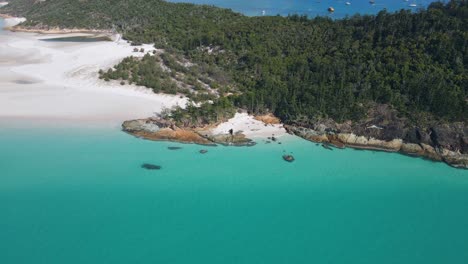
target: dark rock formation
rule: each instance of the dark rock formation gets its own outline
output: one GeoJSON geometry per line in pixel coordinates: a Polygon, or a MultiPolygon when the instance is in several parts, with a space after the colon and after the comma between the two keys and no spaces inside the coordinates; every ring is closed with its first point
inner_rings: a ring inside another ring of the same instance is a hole
{"type": "Polygon", "coordinates": [[[365,118],[357,122],[346,121],[342,123],[338,123],[330,119],[318,119],[306,124],[302,123],[295,123],[285,126],[288,132],[314,142],[331,144],[341,148],[347,146],[355,148],[368,149],[397,152],[413,156],[420,156],[437,161],[443,161],[457,168],[468,168],[468,128],[465,122],[458,122],[450,123],[446,122],[421,120],[421,122],[416,123],[405,118],[399,117],[397,112],[389,106],[383,105],[376,105],[370,109],[365,118]]]}
{"type": "Polygon", "coordinates": [[[169,150],[179,150],[183,148],[180,147],[168,147],[169,150]]]}
{"type": "Polygon", "coordinates": [[[161,168],[161,166],[152,164],[144,163],[146,164],[142,164],[141,166],[143,169],[152,170],[160,170],[161,168]]]}
{"type": "Polygon", "coordinates": [[[295,159],[292,155],[283,155],[283,159],[288,162],[292,162],[296,160],[295,159]]]}
{"type": "Polygon", "coordinates": [[[239,133],[227,134],[207,135],[206,136],[207,139],[215,143],[227,146],[252,146],[256,144],[255,142],[248,138],[243,134],[238,132],[239,133]]]}
{"type": "Polygon", "coordinates": [[[330,144],[326,142],[322,144],[322,147],[328,150],[333,150],[330,146],[330,144]]]}

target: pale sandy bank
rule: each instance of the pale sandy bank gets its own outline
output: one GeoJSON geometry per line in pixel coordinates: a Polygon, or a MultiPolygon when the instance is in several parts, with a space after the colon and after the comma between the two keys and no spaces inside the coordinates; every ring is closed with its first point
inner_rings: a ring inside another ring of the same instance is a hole
{"type": "MultiPolygon", "coordinates": [[[[123,41],[83,43],[59,42],[42,41],[47,38],[64,37],[69,35],[41,35],[37,34],[4,32],[0,32],[0,118],[20,118],[49,119],[77,121],[106,121],[117,124],[127,119],[148,117],[166,107],[171,107],[175,105],[185,105],[186,99],[175,96],[155,94],[149,89],[143,87],[129,86],[122,86],[117,82],[107,83],[98,79],[98,69],[106,69],[116,64],[125,57],[132,56],[142,56],[144,53],[133,53],[133,47],[123,41]]],[[[21,20],[6,19],[10,27],[21,20]]],[[[151,45],[144,45],[145,50],[149,51],[153,49],[151,45]]]]}
{"type": "MultiPolygon", "coordinates": [[[[176,105],[184,106],[187,100],[178,96],[155,94],[148,88],[127,85],[121,86],[117,81],[109,82],[99,80],[98,75],[99,69],[108,69],[124,58],[130,56],[143,56],[145,53],[133,52],[134,48],[118,37],[112,42],[94,42],[90,43],[64,42],[52,42],[43,40],[60,37],[79,36],[84,34],[63,34],[57,35],[51,34],[43,35],[31,33],[17,33],[2,31],[0,35],[0,118],[9,119],[15,118],[22,119],[92,122],[110,123],[114,125],[119,125],[125,120],[145,118],[153,116],[155,112],[159,112],[164,108],[170,108],[176,105]]],[[[237,114],[234,118],[220,125],[211,132],[215,134],[227,134],[231,128],[236,132],[241,131],[249,138],[265,138],[273,136],[278,137],[283,136],[286,132],[282,125],[267,125],[246,114],[237,114]]],[[[9,26],[22,22],[23,19],[11,18],[6,20],[9,26]]],[[[145,52],[150,52],[155,49],[150,45],[144,45],[145,52]]]]}
{"type": "Polygon", "coordinates": [[[254,119],[254,117],[249,115],[245,113],[237,113],[234,117],[226,122],[221,124],[211,131],[212,134],[225,134],[229,133],[230,128],[235,132],[242,131],[244,135],[248,138],[265,138],[274,136],[277,137],[281,137],[287,134],[286,130],[285,130],[281,124],[273,125],[268,125],[260,121],[254,119]]]}

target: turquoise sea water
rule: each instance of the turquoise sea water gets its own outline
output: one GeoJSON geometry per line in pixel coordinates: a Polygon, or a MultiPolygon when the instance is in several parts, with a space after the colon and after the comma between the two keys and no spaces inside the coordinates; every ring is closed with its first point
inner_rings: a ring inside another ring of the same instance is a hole
{"type": "Polygon", "coordinates": [[[369,0],[254,0],[238,0],[234,1],[230,0],[168,0],[172,2],[185,2],[214,5],[226,8],[230,8],[238,12],[253,16],[258,16],[262,15],[264,10],[266,15],[273,15],[304,14],[313,17],[318,15],[323,16],[329,16],[333,18],[340,18],[353,15],[357,13],[364,14],[375,14],[384,9],[391,11],[396,11],[402,9],[408,9],[415,10],[426,7],[435,0],[408,0],[408,2],[401,0],[375,0],[375,4],[370,4],[369,0]],[[331,6],[335,8],[335,12],[331,14],[326,10],[331,6]],[[410,7],[409,5],[414,3],[418,7],[410,7]],[[350,5],[346,5],[345,2],[350,2],[350,5]]]}
{"type": "Polygon", "coordinates": [[[442,163],[435,163],[402,155],[349,149],[329,151],[298,138],[281,139],[283,144],[265,144],[262,140],[255,148],[211,147],[206,155],[199,154],[200,146],[144,141],[121,132],[118,127],[102,127],[85,124],[57,124],[53,122],[9,121],[0,119],[0,263],[5,264],[157,263],[250,264],[266,263],[391,264],[464,264],[468,263],[468,171],[454,169],[442,163]],[[149,171],[139,168],[143,162],[163,166],[161,171],[149,171]],[[296,158],[295,163],[285,163],[280,156],[291,152],[296,158]],[[167,146],[181,146],[182,150],[170,151],[167,146]]]}
{"type": "Polygon", "coordinates": [[[454,169],[442,164],[396,154],[346,149],[330,151],[314,144],[295,138],[281,139],[282,145],[261,143],[251,148],[211,147],[206,155],[199,154],[200,146],[152,142],[137,139],[123,133],[116,128],[88,128],[78,125],[47,128],[46,124],[33,125],[19,122],[13,124],[0,121],[0,263],[292,263],[425,263],[466,264],[468,259],[468,171],[454,169]],[[163,166],[161,171],[148,171],[140,168],[141,163],[151,163],[163,166]],[[281,158],[283,151],[292,152],[297,160],[293,163],[286,163],[281,158]],[[181,146],[182,150],[170,151],[167,146],[181,146]]]}

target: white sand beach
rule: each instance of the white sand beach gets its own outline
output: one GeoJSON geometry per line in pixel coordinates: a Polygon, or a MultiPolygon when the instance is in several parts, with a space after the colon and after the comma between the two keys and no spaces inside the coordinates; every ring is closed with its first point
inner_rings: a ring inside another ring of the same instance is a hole
{"type": "Polygon", "coordinates": [[[10,17],[6,17],[8,18],[4,18],[4,27],[6,28],[14,26],[26,21],[26,19],[24,18],[10,17]]]}
{"type": "MultiPolygon", "coordinates": [[[[176,105],[185,106],[187,99],[172,95],[156,94],[144,87],[126,85],[122,86],[118,81],[106,82],[98,78],[98,70],[112,67],[124,58],[130,56],[143,56],[145,53],[133,52],[134,48],[117,36],[118,40],[111,42],[57,42],[43,41],[46,39],[63,37],[80,36],[85,34],[43,34],[0,31],[0,119],[22,119],[85,122],[94,122],[117,125],[126,120],[150,117],[164,108],[170,108],[176,105]]],[[[213,130],[213,134],[225,134],[230,130],[241,131],[249,138],[260,137],[264,138],[274,136],[279,137],[287,133],[281,125],[267,125],[246,114],[237,114],[232,119],[213,130]]],[[[8,18],[3,21],[8,26],[12,26],[25,20],[21,18],[8,18]]],[[[155,48],[151,45],[142,45],[146,52],[151,52],[155,48]]]]}
{"type": "Polygon", "coordinates": [[[212,134],[224,134],[229,133],[230,128],[235,132],[241,131],[249,138],[265,138],[274,136],[277,137],[281,137],[288,134],[281,124],[273,125],[268,125],[260,121],[254,119],[254,117],[249,115],[246,113],[237,113],[233,118],[221,124],[211,131],[212,134]]]}
{"type": "MultiPolygon", "coordinates": [[[[144,53],[134,53],[133,48],[126,41],[77,43],[67,42],[47,42],[42,39],[72,36],[77,35],[44,35],[29,33],[17,33],[2,31],[0,35],[0,118],[24,118],[78,121],[105,121],[117,124],[127,119],[140,118],[151,116],[165,107],[169,108],[175,105],[185,105],[186,99],[178,96],[155,94],[148,88],[125,85],[121,86],[118,82],[106,82],[98,79],[98,69],[108,69],[124,58],[130,56],[142,56],[144,53]]],[[[5,21],[8,27],[22,21],[22,19],[12,18],[5,21]]],[[[150,51],[154,48],[150,45],[144,45],[145,51],[150,51]]]]}

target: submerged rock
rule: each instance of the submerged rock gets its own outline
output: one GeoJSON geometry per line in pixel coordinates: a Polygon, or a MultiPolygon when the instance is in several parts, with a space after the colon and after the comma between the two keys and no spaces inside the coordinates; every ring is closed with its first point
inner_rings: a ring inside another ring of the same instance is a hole
{"type": "Polygon", "coordinates": [[[333,150],[330,145],[331,144],[325,143],[324,144],[323,142],[322,147],[328,150],[333,150]]]}
{"type": "Polygon", "coordinates": [[[179,150],[183,148],[180,147],[168,147],[169,150],[179,150]]]}
{"type": "Polygon", "coordinates": [[[292,155],[283,155],[283,159],[288,162],[292,162],[296,160],[295,159],[292,155]]]}
{"type": "Polygon", "coordinates": [[[161,166],[147,163],[143,164],[140,166],[144,169],[151,170],[160,170],[161,168],[161,166]]]}
{"type": "Polygon", "coordinates": [[[200,150],[199,152],[202,154],[204,154],[208,153],[208,150],[200,150]]]}

